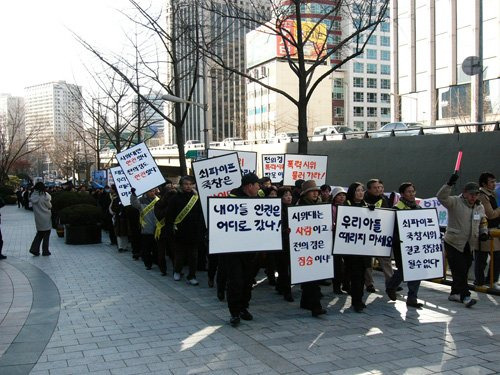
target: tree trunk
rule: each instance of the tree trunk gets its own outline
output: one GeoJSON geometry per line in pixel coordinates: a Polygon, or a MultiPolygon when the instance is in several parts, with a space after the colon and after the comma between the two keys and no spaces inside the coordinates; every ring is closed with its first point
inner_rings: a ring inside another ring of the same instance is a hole
{"type": "Polygon", "coordinates": [[[178,148],[180,171],[181,176],[183,176],[187,175],[187,169],[185,152],[184,145],[184,130],[182,125],[180,126],[175,126],[176,134],[176,140],[178,147],[178,148]]]}

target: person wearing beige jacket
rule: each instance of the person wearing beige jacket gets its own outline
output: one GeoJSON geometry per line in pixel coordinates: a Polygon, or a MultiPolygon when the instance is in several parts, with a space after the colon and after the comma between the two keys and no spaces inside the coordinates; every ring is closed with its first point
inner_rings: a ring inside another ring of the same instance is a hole
{"type": "MultiPolygon", "coordinates": [[[[483,172],[479,178],[480,192],[478,198],[481,202],[483,204],[488,224],[488,230],[500,229],[500,208],[498,205],[495,195],[495,190],[496,180],[494,175],[489,172],[483,172]]],[[[488,274],[485,280],[485,270],[490,249],[490,241],[481,242],[479,251],[475,251],[475,285],[489,284],[491,268],[488,267],[488,274]]],[[[500,270],[500,238],[496,237],[493,241],[493,260],[489,260],[493,262],[493,284],[498,281],[500,270]]]]}
{"type": "Polygon", "coordinates": [[[461,195],[455,196],[451,196],[452,187],[456,182],[458,178],[458,174],[454,173],[450,178],[447,184],[443,185],[437,194],[438,201],[448,210],[448,225],[444,237],[444,245],[447,259],[452,275],[452,285],[449,300],[462,303],[467,307],[473,306],[477,301],[471,298],[468,286],[468,272],[472,262],[472,257],[473,251],[479,249],[479,240],[483,241],[488,239],[486,218],[484,208],[478,199],[479,189],[479,185],[473,182],[467,182],[461,195]]]}

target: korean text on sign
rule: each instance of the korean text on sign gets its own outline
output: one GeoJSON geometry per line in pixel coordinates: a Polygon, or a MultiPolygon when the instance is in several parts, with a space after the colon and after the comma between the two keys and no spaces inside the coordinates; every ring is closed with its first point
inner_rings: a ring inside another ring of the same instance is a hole
{"type": "Polygon", "coordinates": [[[122,169],[118,166],[119,167],[114,167],[109,169],[111,174],[118,193],[119,198],[123,206],[127,206],[130,205],[131,186],[122,169]]]}
{"type": "Polygon", "coordinates": [[[358,255],[377,256],[390,256],[391,251],[393,244],[393,233],[394,229],[395,215],[393,210],[376,209],[372,211],[365,207],[339,206],[337,209],[337,216],[334,246],[334,254],[358,255]]]}
{"type": "Polygon", "coordinates": [[[149,150],[145,144],[141,143],[126,150],[116,155],[119,164],[126,176],[132,187],[136,189],[136,193],[139,195],[164,183],[165,181],[149,150]]]}
{"type": "Polygon", "coordinates": [[[227,198],[209,197],[208,206],[209,253],[213,254],[254,251],[269,251],[282,249],[281,224],[281,200],[277,198],[227,198]]]}
{"type": "Polygon", "coordinates": [[[270,178],[272,183],[277,183],[283,181],[284,163],[284,154],[262,154],[262,176],[270,178]]]}
{"type": "Polygon", "coordinates": [[[208,157],[210,158],[229,154],[235,152],[237,153],[241,170],[242,175],[250,173],[256,173],[257,165],[257,153],[249,151],[224,150],[221,149],[208,149],[208,157]]]}
{"type": "Polygon", "coordinates": [[[323,184],[326,182],[327,160],[327,156],[323,155],[307,155],[285,154],[284,169],[284,185],[288,185],[293,186],[297,180],[301,179],[306,180],[314,180],[318,186],[323,184]]]}
{"type": "Polygon", "coordinates": [[[401,243],[401,256],[403,268],[404,281],[422,280],[443,277],[443,254],[441,238],[437,213],[436,209],[421,209],[419,210],[403,210],[397,211],[397,226],[401,243]]]}
{"type": "Polygon", "coordinates": [[[207,198],[212,196],[225,197],[229,196],[231,190],[241,185],[241,174],[237,154],[233,153],[221,156],[197,161],[192,163],[203,213],[205,218],[205,223],[207,223],[207,198]]]}
{"type": "Polygon", "coordinates": [[[333,277],[332,234],[332,214],[331,205],[319,205],[297,206],[288,208],[288,216],[290,232],[290,254],[291,276],[292,284],[296,284],[309,281],[325,279],[333,277]]]}

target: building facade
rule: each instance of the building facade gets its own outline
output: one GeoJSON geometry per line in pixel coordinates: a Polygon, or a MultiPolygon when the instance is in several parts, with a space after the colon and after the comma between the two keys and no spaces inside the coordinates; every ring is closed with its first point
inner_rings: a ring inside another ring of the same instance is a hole
{"type": "Polygon", "coordinates": [[[28,141],[28,148],[35,148],[43,144],[45,146],[49,148],[54,148],[56,142],[62,140],[71,132],[75,132],[79,129],[83,129],[83,119],[81,87],[73,84],[69,84],[64,81],[57,81],[31,86],[25,88],[25,109],[26,133],[35,133],[37,134],[28,141]]]}
{"type": "Polygon", "coordinates": [[[485,121],[497,121],[500,117],[500,2],[493,0],[472,0],[468,1],[448,0],[413,0],[409,1],[392,1],[391,8],[392,29],[391,33],[393,70],[392,75],[392,90],[395,99],[393,105],[392,120],[423,123],[433,125],[476,122],[478,118],[479,76],[467,76],[462,69],[463,61],[470,56],[480,56],[481,52],[480,36],[482,33],[483,109],[485,121]]]}

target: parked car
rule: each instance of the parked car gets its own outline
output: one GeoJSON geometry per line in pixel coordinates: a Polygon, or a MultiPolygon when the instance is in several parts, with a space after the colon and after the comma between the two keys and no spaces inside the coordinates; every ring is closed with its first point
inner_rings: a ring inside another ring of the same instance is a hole
{"type": "Polygon", "coordinates": [[[423,127],[424,124],[416,123],[392,122],[394,123],[389,123],[383,126],[379,129],[371,133],[369,137],[374,138],[387,137],[391,135],[392,130],[394,130],[396,136],[407,136],[418,135],[421,127],[423,127]]]}
{"type": "Polygon", "coordinates": [[[326,136],[326,140],[341,140],[344,134],[352,133],[353,131],[352,129],[346,126],[342,125],[329,125],[325,126],[315,127],[313,131],[313,136],[312,141],[322,141],[326,136]]]}
{"type": "Polygon", "coordinates": [[[292,141],[298,141],[299,136],[299,132],[281,132],[279,133],[278,133],[274,136],[270,138],[269,142],[272,143],[288,143],[292,141]]]}

